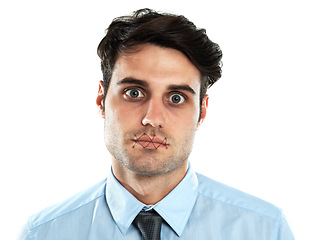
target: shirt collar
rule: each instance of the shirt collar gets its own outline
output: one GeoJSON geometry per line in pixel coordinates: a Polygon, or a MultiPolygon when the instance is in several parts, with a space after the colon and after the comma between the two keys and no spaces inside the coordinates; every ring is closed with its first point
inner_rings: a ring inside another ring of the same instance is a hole
{"type": "Polygon", "coordinates": [[[190,216],[196,201],[198,194],[198,181],[197,177],[195,173],[189,165],[189,168],[186,175],[180,183],[163,199],[155,206],[154,210],[158,212],[162,217],[170,226],[177,234],[179,236],[181,236],[190,216]]]}
{"type": "MultiPolygon", "coordinates": [[[[181,236],[191,213],[198,195],[198,181],[195,173],[189,165],[187,173],[181,182],[163,199],[155,205],[154,210],[158,212],[162,217],[179,236],[181,236]]],[[[111,171],[107,179],[106,197],[109,208],[114,219],[121,232],[125,235],[134,219],[137,215],[146,205],[139,201],[120,184],[111,171]]]]}
{"type": "Polygon", "coordinates": [[[142,209],[145,205],[139,201],[120,184],[111,171],[107,179],[106,194],[106,198],[108,206],[114,219],[116,223],[123,235],[125,235],[130,226],[134,219],[137,215],[142,209]]]}

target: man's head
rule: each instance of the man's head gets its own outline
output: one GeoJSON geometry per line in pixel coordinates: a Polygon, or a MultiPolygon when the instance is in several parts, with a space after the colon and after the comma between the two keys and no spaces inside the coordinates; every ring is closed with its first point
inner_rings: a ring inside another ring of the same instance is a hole
{"type": "Polygon", "coordinates": [[[105,145],[113,157],[112,165],[114,173],[125,174],[126,169],[138,174],[157,175],[185,168],[191,150],[196,129],[205,117],[208,98],[205,94],[208,87],[220,78],[221,74],[220,62],[222,54],[218,46],[210,41],[203,30],[199,30],[184,17],[157,13],[150,10],[139,10],[133,16],[117,18],[111,24],[105,37],[101,42],[98,49],[98,53],[102,61],[103,81],[100,85],[97,103],[101,108],[105,121],[105,145]]]}
{"type": "Polygon", "coordinates": [[[207,89],[215,83],[221,76],[221,63],[222,53],[218,45],[210,40],[206,34],[205,29],[199,29],[191,22],[183,16],[179,16],[171,14],[161,14],[149,9],[143,9],[135,12],[130,16],[119,17],[113,20],[108,29],[106,35],[100,43],[97,51],[101,61],[101,68],[103,73],[104,91],[104,95],[103,100],[105,101],[115,63],[119,55],[137,45],[149,43],[157,46],[175,49],[181,52],[200,70],[201,78],[200,104],[201,104],[207,89]]]}

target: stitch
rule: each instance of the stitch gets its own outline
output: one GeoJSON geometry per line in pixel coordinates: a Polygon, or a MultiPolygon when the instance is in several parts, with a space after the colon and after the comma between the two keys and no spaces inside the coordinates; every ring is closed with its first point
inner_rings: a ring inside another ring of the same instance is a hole
{"type": "Polygon", "coordinates": [[[153,146],[156,150],[162,145],[164,145],[168,150],[167,138],[164,138],[161,143],[157,143],[153,142],[153,140],[155,137],[156,136],[152,137],[152,138],[145,133],[143,134],[138,138],[137,138],[136,134],[135,137],[134,142],[135,142],[133,146],[131,147],[133,148],[135,147],[137,143],[143,147],[144,149],[148,147],[151,143],[153,146]],[[148,144],[144,146],[141,142],[140,140],[143,136],[147,136],[149,139],[148,141],[144,141],[144,142],[148,142],[148,144]]]}

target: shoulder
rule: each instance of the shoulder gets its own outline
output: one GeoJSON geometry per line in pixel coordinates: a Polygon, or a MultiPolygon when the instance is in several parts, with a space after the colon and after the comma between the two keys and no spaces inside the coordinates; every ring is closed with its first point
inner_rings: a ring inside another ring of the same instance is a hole
{"type": "Polygon", "coordinates": [[[199,184],[199,194],[206,198],[228,207],[239,209],[246,212],[252,213],[273,219],[280,220],[282,216],[282,210],[274,205],[261,199],[236,189],[224,184],[211,179],[207,177],[197,173],[198,180],[199,184]]]}
{"type": "Polygon", "coordinates": [[[106,179],[93,186],[77,194],[62,202],[47,208],[34,215],[29,218],[28,225],[30,230],[49,222],[56,219],[64,216],[75,211],[83,210],[83,208],[93,204],[96,200],[105,196],[106,179]]]}

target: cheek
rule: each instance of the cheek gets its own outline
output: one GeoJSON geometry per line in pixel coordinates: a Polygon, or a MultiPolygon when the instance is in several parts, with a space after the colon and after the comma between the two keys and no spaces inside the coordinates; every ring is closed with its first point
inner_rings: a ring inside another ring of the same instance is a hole
{"type": "Polygon", "coordinates": [[[180,125],[185,129],[190,129],[196,128],[199,116],[199,110],[197,106],[195,107],[191,107],[187,109],[181,110],[179,110],[171,114],[172,120],[170,121],[173,125],[174,126],[178,125],[179,127],[180,125]]]}
{"type": "Polygon", "coordinates": [[[114,125],[114,128],[118,129],[116,130],[118,131],[122,131],[127,129],[125,128],[129,128],[138,117],[138,114],[133,110],[127,106],[127,104],[118,103],[114,103],[112,100],[106,107],[105,116],[106,120],[110,125],[114,125]]]}

